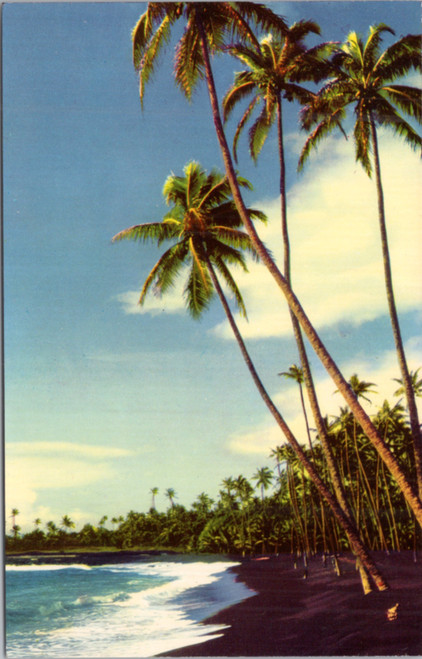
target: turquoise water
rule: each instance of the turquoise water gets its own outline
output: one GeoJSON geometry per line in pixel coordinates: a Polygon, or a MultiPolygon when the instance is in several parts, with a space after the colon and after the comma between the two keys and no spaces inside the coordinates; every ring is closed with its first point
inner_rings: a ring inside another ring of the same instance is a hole
{"type": "Polygon", "coordinates": [[[6,565],[6,644],[9,657],[142,657],[153,656],[168,650],[197,643],[222,634],[225,628],[220,625],[205,625],[200,622],[211,614],[254,594],[242,584],[237,582],[228,568],[236,564],[227,561],[190,559],[143,560],[138,562],[97,565],[6,565]]]}

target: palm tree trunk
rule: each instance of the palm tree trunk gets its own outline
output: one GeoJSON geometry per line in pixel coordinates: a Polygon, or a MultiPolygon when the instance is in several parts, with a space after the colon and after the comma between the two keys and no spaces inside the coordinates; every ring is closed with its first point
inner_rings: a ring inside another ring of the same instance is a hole
{"type": "Polygon", "coordinates": [[[391,266],[387,234],[385,215],[384,201],[376,127],[371,112],[370,115],[370,125],[373,148],[374,164],[376,179],[378,206],[378,215],[380,228],[385,282],[388,306],[396,350],[406,398],[413,441],[416,474],[419,497],[422,498],[422,438],[414,392],[407,364],[399,322],[394,295],[391,266]]]}
{"type": "Polygon", "coordinates": [[[322,342],[309,320],[297,298],[260,239],[249,216],[241,194],[221,119],[205,33],[200,17],[197,12],[195,13],[198,31],[200,36],[210,100],[217,137],[219,142],[228,179],[235,204],[247,232],[258,255],[267,268],[286,298],[288,305],[298,320],[309,341],[327,372],[333,380],[360,425],[383,459],[413,511],[422,528],[422,503],[394,456],[382,439],[322,342]]]}
{"type": "Polygon", "coordinates": [[[244,361],[263,400],[297,456],[301,464],[305,468],[318,490],[328,503],[336,519],[347,535],[353,552],[358,556],[372,578],[378,590],[388,590],[388,585],[361,541],[357,531],[332,494],[328,489],[314,468],[313,464],[309,461],[305,453],[268,394],[257,372],[238,329],[224,294],[208,256],[204,254],[211,279],[225,312],[242,354],[244,361]]]}
{"type": "MultiPolygon", "coordinates": [[[[299,323],[292,311],[290,311],[293,329],[301,363],[307,392],[313,416],[326,460],[328,469],[336,496],[344,512],[355,526],[352,512],[347,500],[343,484],[333,455],[318,401],[315,387],[305,346],[299,323]]],[[[284,254],[284,276],[289,286],[291,286],[291,260],[290,245],[287,218],[286,180],[283,135],[282,106],[282,100],[279,92],[277,99],[278,138],[280,173],[281,218],[284,254]]],[[[301,389],[302,405],[306,419],[306,412],[301,389]]],[[[312,445],[308,429],[309,442],[312,450],[312,445]]]]}

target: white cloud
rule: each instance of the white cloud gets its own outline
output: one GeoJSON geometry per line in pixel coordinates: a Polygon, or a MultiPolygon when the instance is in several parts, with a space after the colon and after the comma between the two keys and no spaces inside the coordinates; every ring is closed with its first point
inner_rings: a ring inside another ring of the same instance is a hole
{"type": "MultiPolygon", "coordinates": [[[[288,217],[291,241],[293,287],[314,326],[318,328],[345,321],[355,324],[374,319],[387,312],[377,213],[376,185],[354,161],[353,145],[343,139],[331,138],[323,143],[289,193],[288,217]]],[[[419,308],[422,301],[422,269],[420,227],[422,204],[420,194],[421,166],[419,157],[399,141],[386,134],[380,141],[388,231],[397,306],[401,312],[419,308]]],[[[274,282],[263,265],[250,264],[250,274],[237,273],[237,279],[248,309],[249,323],[237,317],[239,327],[245,338],[263,338],[291,332],[289,313],[274,282]]],[[[258,227],[261,238],[272,251],[278,263],[282,263],[279,199],[253,203],[267,213],[270,221],[266,227],[258,227]]],[[[228,325],[225,321],[213,331],[220,337],[232,338],[228,325]]]]}
{"type": "MultiPolygon", "coordinates": [[[[6,511],[16,507],[20,512],[18,523],[25,530],[31,527],[35,518],[40,516],[43,520],[60,517],[60,513],[50,508],[43,508],[39,505],[38,496],[41,491],[53,489],[69,489],[85,487],[91,484],[115,478],[114,459],[130,455],[131,451],[114,447],[92,446],[67,442],[17,442],[6,444],[5,482],[6,498],[6,511]]],[[[73,516],[76,520],[87,519],[85,515],[74,511],[73,516]]]]}
{"type": "MultiPolygon", "coordinates": [[[[399,377],[399,370],[395,351],[388,351],[376,362],[364,359],[339,365],[347,380],[356,372],[361,380],[375,383],[375,393],[367,394],[371,402],[361,401],[368,414],[375,414],[386,398],[393,405],[398,399],[393,396],[399,385],[393,379],[399,377]]],[[[271,449],[287,443],[275,422],[267,414],[267,419],[246,432],[240,432],[228,437],[227,446],[230,452],[240,454],[253,454],[259,456],[263,459],[267,458],[271,449]]],[[[286,380],[281,380],[280,390],[272,398],[292,431],[300,443],[307,444],[306,432],[297,384],[286,380]]],[[[327,375],[316,381],[316,388],[321,410],[323,415],[337,416],[340,407],[347,405],[339,393],[335,393],[336,387],[333,382],[327,375]]],[[[422,364],[422,339],[414,336],[405,346],[409,369],[414,370],[422,364]]],[[[312,416],[307,406],[308,418],[311,430],[314,426],[312,416]]],[[[420,415],[422,419],[422,399],[417,399],[420,415]]]]}
{"type": "Polygon", "coordinates": [[[186,313],[186,307],[183,296],[182,286],[178,285],[161,297],[153,294],[148,294],[143,305],[139,304],[140,291],[129,291],[119,294],[116,298],[121,305],[126,314],[149,314],[153,316],[163,313],[178,314],[182,314],[186,313]]]}

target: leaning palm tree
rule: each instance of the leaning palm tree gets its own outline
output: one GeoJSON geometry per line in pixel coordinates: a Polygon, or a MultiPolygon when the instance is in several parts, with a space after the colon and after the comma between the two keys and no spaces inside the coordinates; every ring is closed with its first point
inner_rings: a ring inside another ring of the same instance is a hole
{"type": "Polygon", "coordinates": [[[171,507],[174,508],[175,504],[174,503],[174,498],[176,497],[176,493],[174,489],[172,488],[167,488],[164,494],[169,499],[171,507]]]}
{"type": "Polygon", "coordinates": [[[228,181],[236,208],[256,253],[267,268],[285,297],[290,309],[298,320],[312,347],[330,376],[341,392],[355,417],[393,475],[420,525],[422,526],[422,502],[391,451],[352,392],[347,382],[321,340],[288,282],[277,266],[258,234],[244,202],[228,143],[225,136],[211,64],[210,53],[218,50],[228,34],[232,39],[238,35],[252,43],[258,43],[246,21],[253,19],[264,30],[271,30],[278,35],[286,29],[284,23],[269,10],[258,3],[190,2],[164,3],[149,3],[146,11],[140,18],[132,33],[134,64],[139,72],[141,103],[143,99],[145,85],[153,74],[159,53],[168,42],[172,26],[182,16],[188,23],[176,49],[175,66],[175,80],[189,100],[197,82],[205,77],[208,89],[214,126],[221,151],[228,181]]]}
{"type": "Polygon", "coordinates": [[[406,35],[381,52],[380,48],[384,32],[395,34],[391,28],[383,23],[370,27],[366,43],[355,31],[349,34],[346,41],[331,58],[331,78],[302,113],[302,125],[307,129],[314,127],[304,146],[299,163],[300,169],[314,146],[336,127],[345,132],[342,125],[348,107],[353,106],[355,115],[354,134],[356,157],[370,177],[374,168],[378,201],[378,219],[380,228],[386,295],[397,356],[406,397],[413,440],[417,480],[420,498],[422,495],[422,438],[414,392],[404,349],[394,293],[391,263],[388,241],[378,142],[377,126],[388,128],[404,139],[414,149],[422,149],[422,139],[413,126],[405,118],[421,123],[422,117],[421,90],[412,86],[394,83],[412,70],[422,71],[421,35],[406,35]]]}
{"type": "Polygon", "coordinates": [[[312,441],[311,439],[309,423],[306,408],[303,392],[303,388],[304,378],[303,369],[299,367],[295,364],[290,366],[288,371],[278,373],[278,375],[289,379],[293,380],[298,383],[302,410],[305,422],[308,440],[311,452],[313,451],[312,441]]]}
{"type": "MultiPolygon", "coordinates": [[[[241,313],[247,314],[241,294],[227,264],[247,268],[241,249],[254,253],[253,246],[248,235],[237,228],[241,225],[241,218],[233,202],[227,178],[215,171],[208,174],[194,161],[185,167],[183,178],[172,174],[165,183],[163,191],[167,204],[174,204],[162,221],[134,226],[117,234],[113,240],[118,241],[125,239],[155,242],[159,245],[166,240],[172,244],[159,259],[147,277],[140,294],[140,304],[144,303],[146,295],[151,288],[159,295],[168,291],[181,271],[187,269],[187,281],[184,291],[188,311],[195,318],[208,308],[215,291],[218,295],[247,367],[261,397],[319,491],[326,500],[337,520],[347,534],[353,549],[370,574],[378,588],[385,589],[387,584],[361,542],[357,531],[318,474],[268,394],[257,372],[236,324],[227,299],[218,278],[217,273],[223,278],[241,313]]],[[[264,219],[263,213],[249,208],[247,213],[259,219],[264,219]]],[[[240,185],[248,185],[244,179],[240,179],[240,185]]]]}

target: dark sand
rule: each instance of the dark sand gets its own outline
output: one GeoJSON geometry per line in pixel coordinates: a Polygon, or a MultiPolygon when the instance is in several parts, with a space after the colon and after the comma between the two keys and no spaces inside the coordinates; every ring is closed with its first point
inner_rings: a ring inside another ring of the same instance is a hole
{"type": "Polygon", "coordinates": [[[364,595],[351,557],[344,556],[339,559],[343,574],[339,578],[330,565],[324,568],[320,557],[310,560],[308,579],[303,579],[303,569],[294,570],[291,556],[274,557],[267,560],[247,560],[233,570],[239,579],[258,594],[218,613],[205,622],[230,625],[222,637],[196,645],[168,652],[164,656],[184,657],[197,656],[321,656],[352,655],[369,656],[422,655],[422,558],[415,564],[411,552],[390,555],[376,554],[376,559],[391,587],[389,591],[364,595]],[[395,621],[388,621],[386,611],[399,601],[398,616],[395,621]]]}

